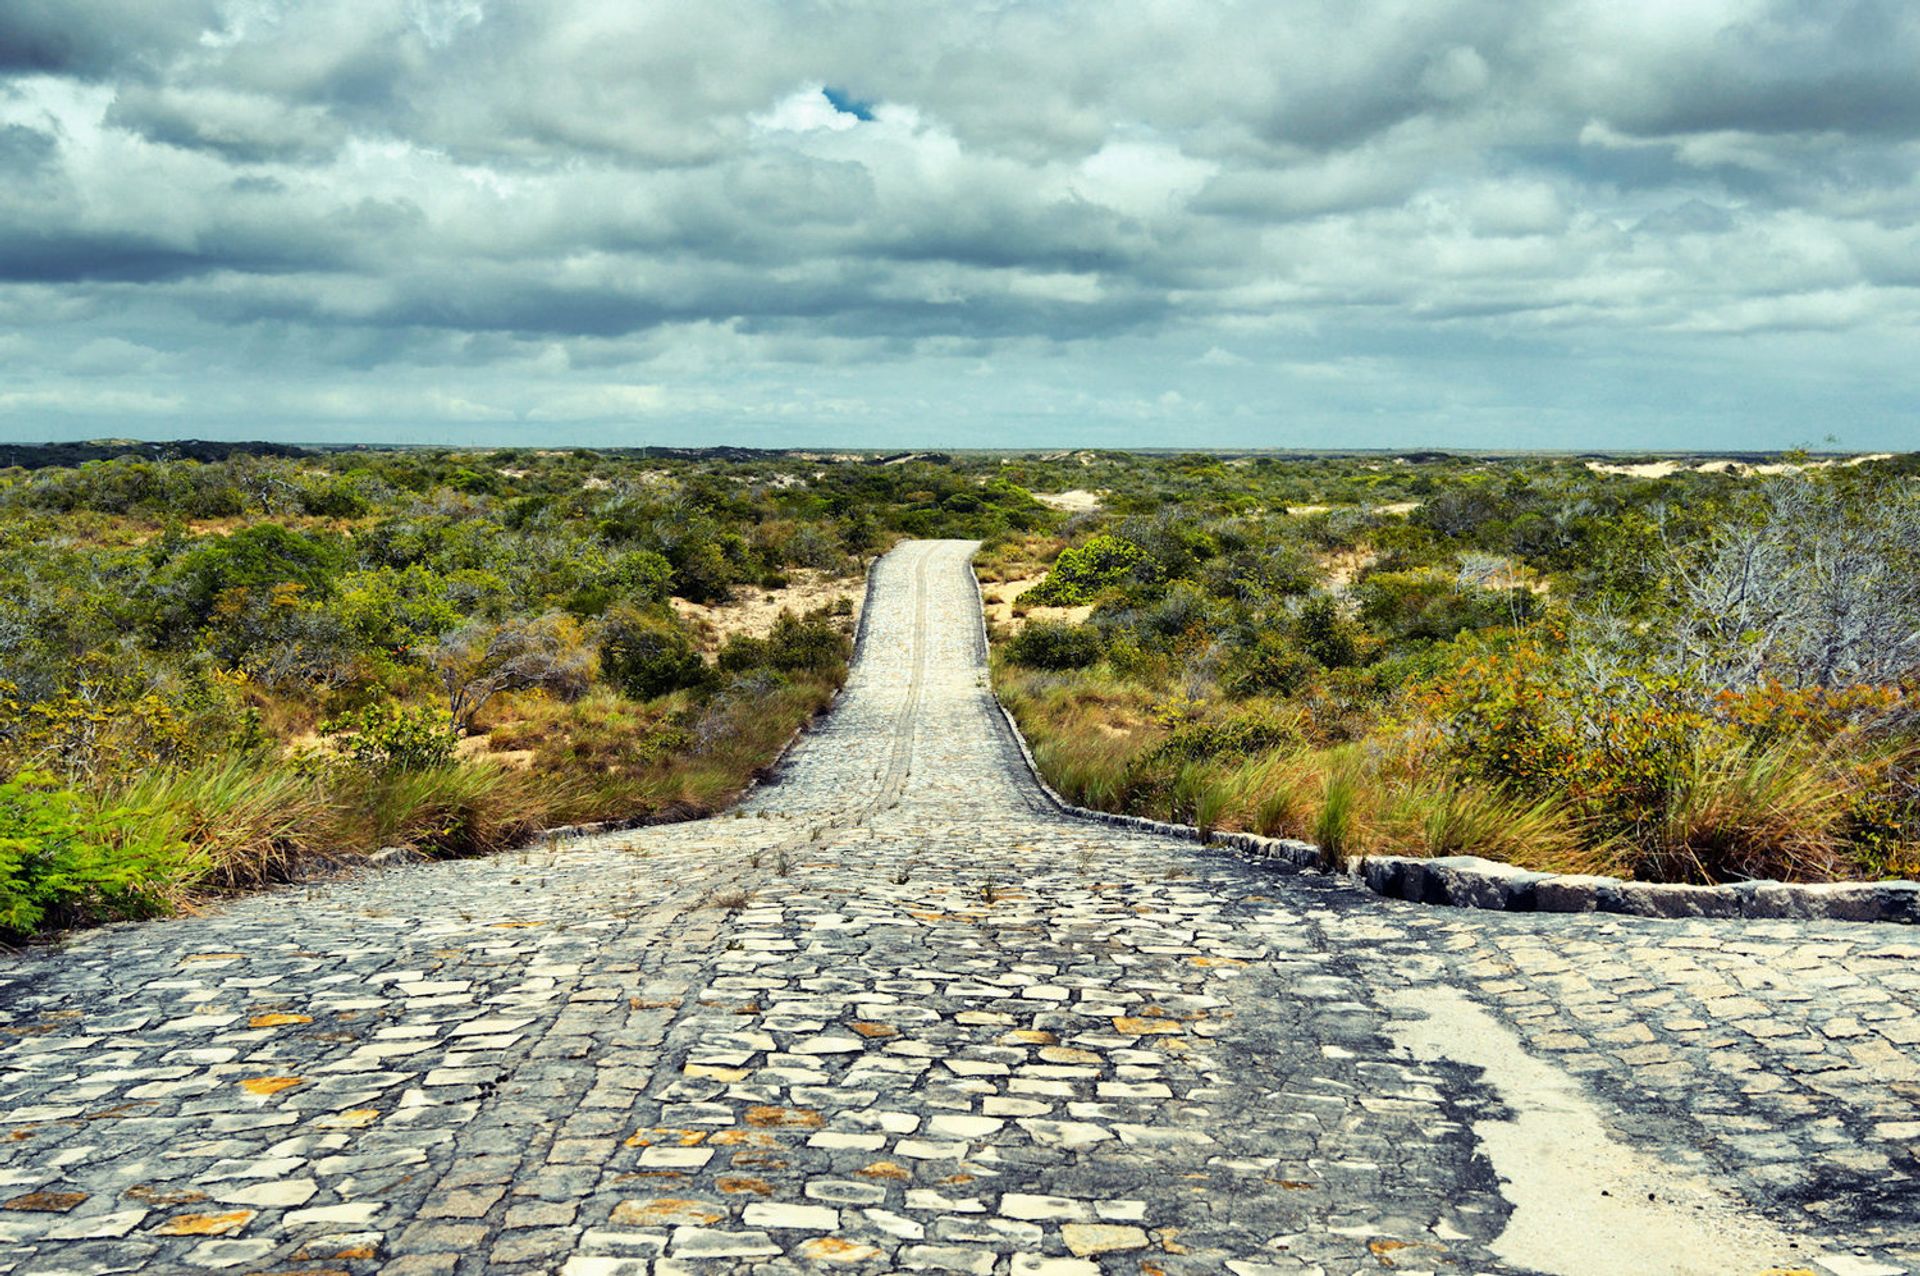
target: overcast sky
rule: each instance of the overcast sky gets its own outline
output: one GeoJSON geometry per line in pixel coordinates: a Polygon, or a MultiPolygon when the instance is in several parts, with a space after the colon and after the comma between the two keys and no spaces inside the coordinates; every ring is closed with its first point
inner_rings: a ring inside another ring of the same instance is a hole
{"type": "Polygon", "coordinates": [[[0,438],[124,435],[395,441],[944,445],[1519,446],[1576,448],[1920,447],[1920,5],[1911,0],[1070,0],[880,4],[846,0],[0,0],[0,438]]]}

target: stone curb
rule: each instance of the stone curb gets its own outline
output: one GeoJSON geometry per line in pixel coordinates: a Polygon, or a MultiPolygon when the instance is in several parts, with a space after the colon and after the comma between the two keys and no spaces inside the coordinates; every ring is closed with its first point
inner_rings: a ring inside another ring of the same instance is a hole
{"type": "MultiPolygon", "coordinates": [[[[1747,882],[1712,887],[1630,881],[1609,877],[1535,872],[1474,856],[1441,857],[1369,856],[1352,858],[1336,871],[1381,896],[1419,903],[1517,912],[1606,913],[1670,919],[1707,918],[1787,919],[1920,924],[1920,881],[1819,883],[1747,882]]],[[[1037,788],[1058,811],[1075,818],[1237,850],[1284,866],[1287,871],[1328,871],[1322,849],[1308,843],[1241,832],[1203,833],[1194,826],[1094,810],[1070,803],[1047,784],[1009,708],[995,695],[991,697],[1037,788]]]]}

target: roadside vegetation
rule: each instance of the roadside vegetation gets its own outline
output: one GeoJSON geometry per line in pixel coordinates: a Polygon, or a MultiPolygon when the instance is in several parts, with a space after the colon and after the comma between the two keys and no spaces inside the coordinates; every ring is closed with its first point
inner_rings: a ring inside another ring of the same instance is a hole
{"type": "Polygon", "coordinates": [[[1057,788],[1090,806],[1315,840],[1331,855],[1477,853],[1528,865],[1683,881],[1875,877],[1920,871],[1920,519],[1915,457],[1804,469],[1623,465],[1603,473],[1576,459],[1420,456],[1240,457],[1078,453],[1008,456],[170,448],[11,449],[0,475],[0,938],[177,909],[206,894],[286,880],[397,845],[431,856],[487,852],[563,823],[690,818],[723,806],[749,784],[843,680],[864,564],[902,537],[978,537],[997,682],[1057,788]]]}
{"type": "Polygon", "coordinates": [[[202,894],[283,880],[397,845],[435,856],[494,851],[561,823],[694,818],[736,797],[843,681],[864,564],[901,536],[1005,537],[1062,519],[987,467],[902,458],[546,452],[346,451],[145,448],[68,465],[86,449],[12,450],[35,468],[0,469],[0,937],[178,909],[202,894]]]}
{"type": "Polygon", "coordinates": [[[1414,457],[1303,462],[1194,456],[1097,467],[1076,477],[1104,494],[1099,509],[1075,513],[1057,536],[1008,536],[978,561],[995,642],[994,677],[1051,783],[1071,800],[1096,808],[1315,841],[1331,859],[1370,854],[1479,855],[1536,868],[1698,884],[1760,878],[1808,881],[1920,876],[1920,457],[1826,466],[1790,457],[1759,467],[1666,465],[1599,470],[1577,459],[1414,457]]]}

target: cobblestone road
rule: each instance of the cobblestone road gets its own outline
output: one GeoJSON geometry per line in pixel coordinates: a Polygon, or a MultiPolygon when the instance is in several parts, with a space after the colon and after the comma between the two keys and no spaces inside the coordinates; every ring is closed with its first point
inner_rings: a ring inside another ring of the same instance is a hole
{"type": "Polygon", "coordinates": [[[1898,927],[1480,914],[1381,901],[1344,885],[1057,816],[1025,777],[988,697],[967,544],[907,544],[877,566],[864,654],[836,712],[795,752],[782,778],[726,818],[264,894],[191,919],[107,929],[9,959],[0,974],[0,1271],[656,1273],[825,1270],[1033,1274],[1549,1271],[1901,1273],[1920,1256],[1913,1147],[1920,1136],[1920,948],[1898,927]],[[1620,1149],[1726,1188],[1723,1200],[1668,1199],[1760,1245],[1605,1268],[1607,1239],[1581,1221],[1599,1197],[1660,1196],[1667,1180],[1574,1184],[1563,1221],[1564,1259],[1521,1255],[1528,1159],[1506,1160],[1496,1136],[1530,1104],[1517,1072],[1405,1045],[1451,998],[1471,1007],[1536,1070],[1577,1081],[1620,1149]]]}

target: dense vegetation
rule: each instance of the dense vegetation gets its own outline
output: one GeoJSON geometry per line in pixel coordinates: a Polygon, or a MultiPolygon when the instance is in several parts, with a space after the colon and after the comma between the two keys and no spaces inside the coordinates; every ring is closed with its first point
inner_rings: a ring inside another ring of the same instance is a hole
{"type": "Polygon", "coordinates": [[[1003,536],[1047,526],[1057,517],[988,468],[974,474],[939,462],[791,456],[743,460],[534,451],[263,454],[243,449],[159,459],[137,456],[0,470],[0,932],[17,937],[49,926],[168,910],[199,891],[245,887],[397,844],[440,855],[490,850],[562,822],[683,817],[711,810],[741,790],[840,683],[851,647],[848,599],[780,619],[756,632],[704,632],[690,605],[784,598],[803,582],[859,581],[864,561],[902,535],[1003,536]]]}
{"type": "Polygon", "coordinates": [[[1597,471],[1579,460],[1418,458],[1301,462],[1200,456],[1089,468],[1076,483],[1105,492],[1102,509],[1077,515],[1059,537],[1010,538],[980,560],[989,605],[1012,603],[997,633],[996,678],[1052,784],[1084,805],[1313,840],[1327,855],[1476,853],[1529,866],[1688,882],[1912,876],[1920,867],[1920,471],[1914,456],[1838,466],[1688,467],[1657,476],[1597,471]]]}
{"type": "Polygon", "coordinates": [[[429,855],[484,852],[559,823],[680,818],[716,809],[751,781],[844,677],[862,564],[902,536],[980,537],[999,686],[1056,786],[1088,805],[1312,838],[1330,853],[1463,853],[1671,880],[1909,875],[1920,867],[1920,466],[1913,457],[1768,475],[1688,468],[1656,478],[1595,471],[1578,459],[1454,457],[962,456],[228,449],[209,445],[85,459],[42,453],[0,473],[0,934],[165,911],[201,893],[271,882],[399,844],[429,855]]]}

